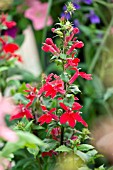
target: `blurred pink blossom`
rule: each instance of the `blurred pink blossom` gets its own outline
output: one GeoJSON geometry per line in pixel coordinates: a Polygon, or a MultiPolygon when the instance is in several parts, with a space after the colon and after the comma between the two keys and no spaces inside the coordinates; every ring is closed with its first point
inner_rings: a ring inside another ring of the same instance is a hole
{"type": "Polygon", "coordinates": [[[0,158],[0,170],[4,170],[8,167],[10,163],[8,159],[1,157],[0,158]]]}
{"type": "Polygon", "coordinates": [[[13,103],[11,99],[12,98],[5,98],[5,97],[3,98],[0,94],[0,137],[8,141],[12,142],[16,142],[18,138],[17,139],[16,133],[12,131],[12,130],[7,127],[4,119],[6,114],[10,114],[11,115],[15,110],[16,112],[16,108],[13,103]]]}
{"type": "MultiPolygon", "coordinates": [[[[29,5],[31,5],[30,8],[28,8],[25,12],[25,17],[31,20],[32,20],[33,24],[35,30],[39,30],[44,28],[45,24],[45,21],[47,13],[48,7],[48,3],[42,3],[39,1],[33,0],[33,2],[29,5]]],[[[52,25],[53,21],[51,17],[52,16],[49,16],[47,22],[47,26],[48,26],[52,25]]]]}

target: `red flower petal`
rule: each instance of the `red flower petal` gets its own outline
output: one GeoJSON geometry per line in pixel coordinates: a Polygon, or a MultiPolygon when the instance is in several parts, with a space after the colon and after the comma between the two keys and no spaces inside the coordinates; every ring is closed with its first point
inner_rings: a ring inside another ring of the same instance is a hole
{"type": "Polygon", "coordinates": [[[93,79],[92,78],[91,76],[93,75],[89,74],[88,74],[84,72],[79,72],[79,75],[83,78],[89,80],[93,79]]]}
{"type": "Polygon", "coordinates": [[[9,43],[11,44],[8,44],[4,46],[4,50],[5,52],[9,52],[13,53],[20,48],[19,47],[17,44],[9,43]]]}
{"type": "Polygon", "coordinates": [[[68,120],[68,113],[63,113],[65,114],[62,114],[60,118],[60,122],[61,124],[65,124],[68,120]]]}
{"type": "Polygon", "coordinates": [[[74,116],[75,120],[76,120],[81,123],[85,126],[87,127],[88,125],[87,124],[80,115],[80,112],[76,112],[74,116]]]}
{"type": "Polygon", "coordinates": [[[61,108],[65,110],[66,111],[70,108],[63,103],[59,103],[61,108]]]}

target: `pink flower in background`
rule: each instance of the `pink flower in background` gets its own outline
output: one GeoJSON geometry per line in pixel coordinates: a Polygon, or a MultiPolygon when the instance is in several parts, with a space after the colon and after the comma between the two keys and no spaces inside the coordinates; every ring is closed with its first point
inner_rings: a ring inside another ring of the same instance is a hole
{"type": "MultiPolygon", "coordinates": [[[[42,3],[39,1],[34,1],[34,3],[32,3],[30,8],[28,8],[25,12],[25,17],[31,20],[32,20],[33,24],[35,30],[39,30],[44,28],[45,24],[46,17],[48,8],[48,3],[42,3]]],[[[47,26],[48,26],[52,25],[53,21],[51,17],[52,16],[49,16],[47,22],[47,26]]]]}
{"type": "Polygon", "coordinates": [[[4,98],[0,96],[0,137],[8,141],[12,142],[16,142],[18,138],[17,139],[16,133],[12,131],[12,130],[7,127],[4,119],[6,114],[12,114],[14,110],[16,111],[11,99],[9,98],[4,98]]]}

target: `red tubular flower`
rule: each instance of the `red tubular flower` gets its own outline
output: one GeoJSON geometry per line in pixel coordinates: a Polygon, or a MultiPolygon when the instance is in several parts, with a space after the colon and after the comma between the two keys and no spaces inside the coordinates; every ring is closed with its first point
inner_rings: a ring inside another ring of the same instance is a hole
{"type": "Polygon", "coordinates": [[[79,72],[79,76],[80,76],[85,79],[90,80],[93,78],[91,76],[93,75],[89,74],[88,74],[84,72],[79,72]]]}
{"type": "Polygon", "coordinates": [[[19,104],[17,107],[17,111],[19,111],[15,114],[11,115],[10,120],[12,120],[22,118],[25,116],[27,117],[25,118],[33,118],[33,114],[32,116],[30,109],[29,111],[27,104],[25,107],[23,104],[19,104]]]}
{"type": "Polygon", "coordinates": [[[68,55],[70,55],[71,51],[72,53],[74,49],[78,48],[82,48],[84,45],[85,44],[81,41],[76,41],[70,48],[66,53],[68,55]]]}
{"type": "Polygon", "coordinates": [[[59,55],[60,51],[60,50],[53,42],[51,38],[47,38],[45,42],[44,44],[43,42],[42,50],[46,52],[50,52],[54,55],[59,55]]]}
{"type": "Polygon", "coordinates": [[[66,47],[68,43],[68,42],[72,40],[75,34],[79,33],[79,29],[78,28],[74,28],[71,33],[70,35],[65,37],[64,46],[66,47]]]}
{"type": "Polygon", "coordinates": [[[65,68],[71,67],[75,67],[73,66],[77,67],[79,62],[80,62],[80,59],[78,58],[68,58],[66,59],[67,63],[65,64],[65,68]]]}
{"type": "Polygon", "coordinates": [[[85,126],[87,127],[87,123],[84,121],[80,115],[80,112],[78,112],[74,113],[72,109],[67,106],[63,103],[60,103],[60,107],[66,111],[61,115],[60,119],[60,123],[62,124],[66,124],[64,123],[68,122],[70,127],[74,128],[75,125],[77,121],[81,123],[85,126]]]}
{"type": "Polygon", "coordinates": [[[29,107],[37,96],[36,89],[37,91],[36,87],[32,87],[30,84],[26,84],[26,86],[28,89],[24,91],[29,93],[27,94],[29,95],[25,96],[25,97],[30,100],[29,105],[29,107]]]}
{"type": "Polygon", "coordinates": [[[45,92],[45,95],[46,97],[51,96],[49,97],[54,98],[55,97],[57,93],[65,94],[64,86],[64,82],[60,79],[60,77],[53,74],[51,74],[47,77],[49,78],[46,78],[46,84],[42,86],[38,93],[38,95],[40,95],[45,92]],[[50,77],[54,76],[55,80],[51,81],[52,78],[50,77]]]}
{"type": "Polygon", "coordinates": [[[74,75],[73,75],[69,81],[69,84],[71,84],[76,80],[78,76],[80,76],[85,79],[90,80],[92,79],[91,74],[88,74],[84,72],[79,72],[79,71],[76,67],[71,69],[76,71],[74,75]]]}
{"type": "Polygon", "coordinates": [[[46,107],[47,106],[42,106],[42,110],[47,114],[42,115],[38,120],[39,123],[40,121],[40,125],[44,124],[45,123],[49,124],[52,120],[53,119],[57,121],[58,121],[58,116],[54,115],[56,114],[52,114],[55,110],[56,112],[56,108],[52,108],[49,112],[46,107]]]}

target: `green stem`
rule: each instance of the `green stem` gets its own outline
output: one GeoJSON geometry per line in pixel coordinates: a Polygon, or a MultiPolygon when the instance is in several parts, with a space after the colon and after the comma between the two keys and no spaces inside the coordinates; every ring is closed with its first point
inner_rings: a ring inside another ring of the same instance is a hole
{"type": "Polygon", "coordinates": [[[89,68],[88,72],[92,73],[93,69],[94,69],[97,62],[100,56],[100,54],[103,48],[107,38],[110,32],[110,30],[113,24],[113,15],[112,18],[107,30],[100,45],[95,55],[89,68]]]}
{"type": "Polygon", "coordinates": [[[41,158],[37,157],[38,164],[39,166],[39,170],[42,170],[41,161],[40,163],[40,159],[41,158]]]}
{"type": "MultiPolygon", "coordinates": [[[[49,16],[52,4],[52,1],[54,0],[48,0],[48,9],[45,21],[45,27],[43,31],[42,39],[42,43],[45,41],[47,33],[47,24],[48,16],[49,16]]],[[[45,68],[45,58],[44,54],[45,54],[43,50],[41,50],[41,56],[40,60],[41,58],[42,69],[44,72],[45,68]]]]}
{"type": "Polygon", "coordinates": [[[64,127],[61,127],[61,136],[60,145],[63,145],[64,135],[64,127]]]}

